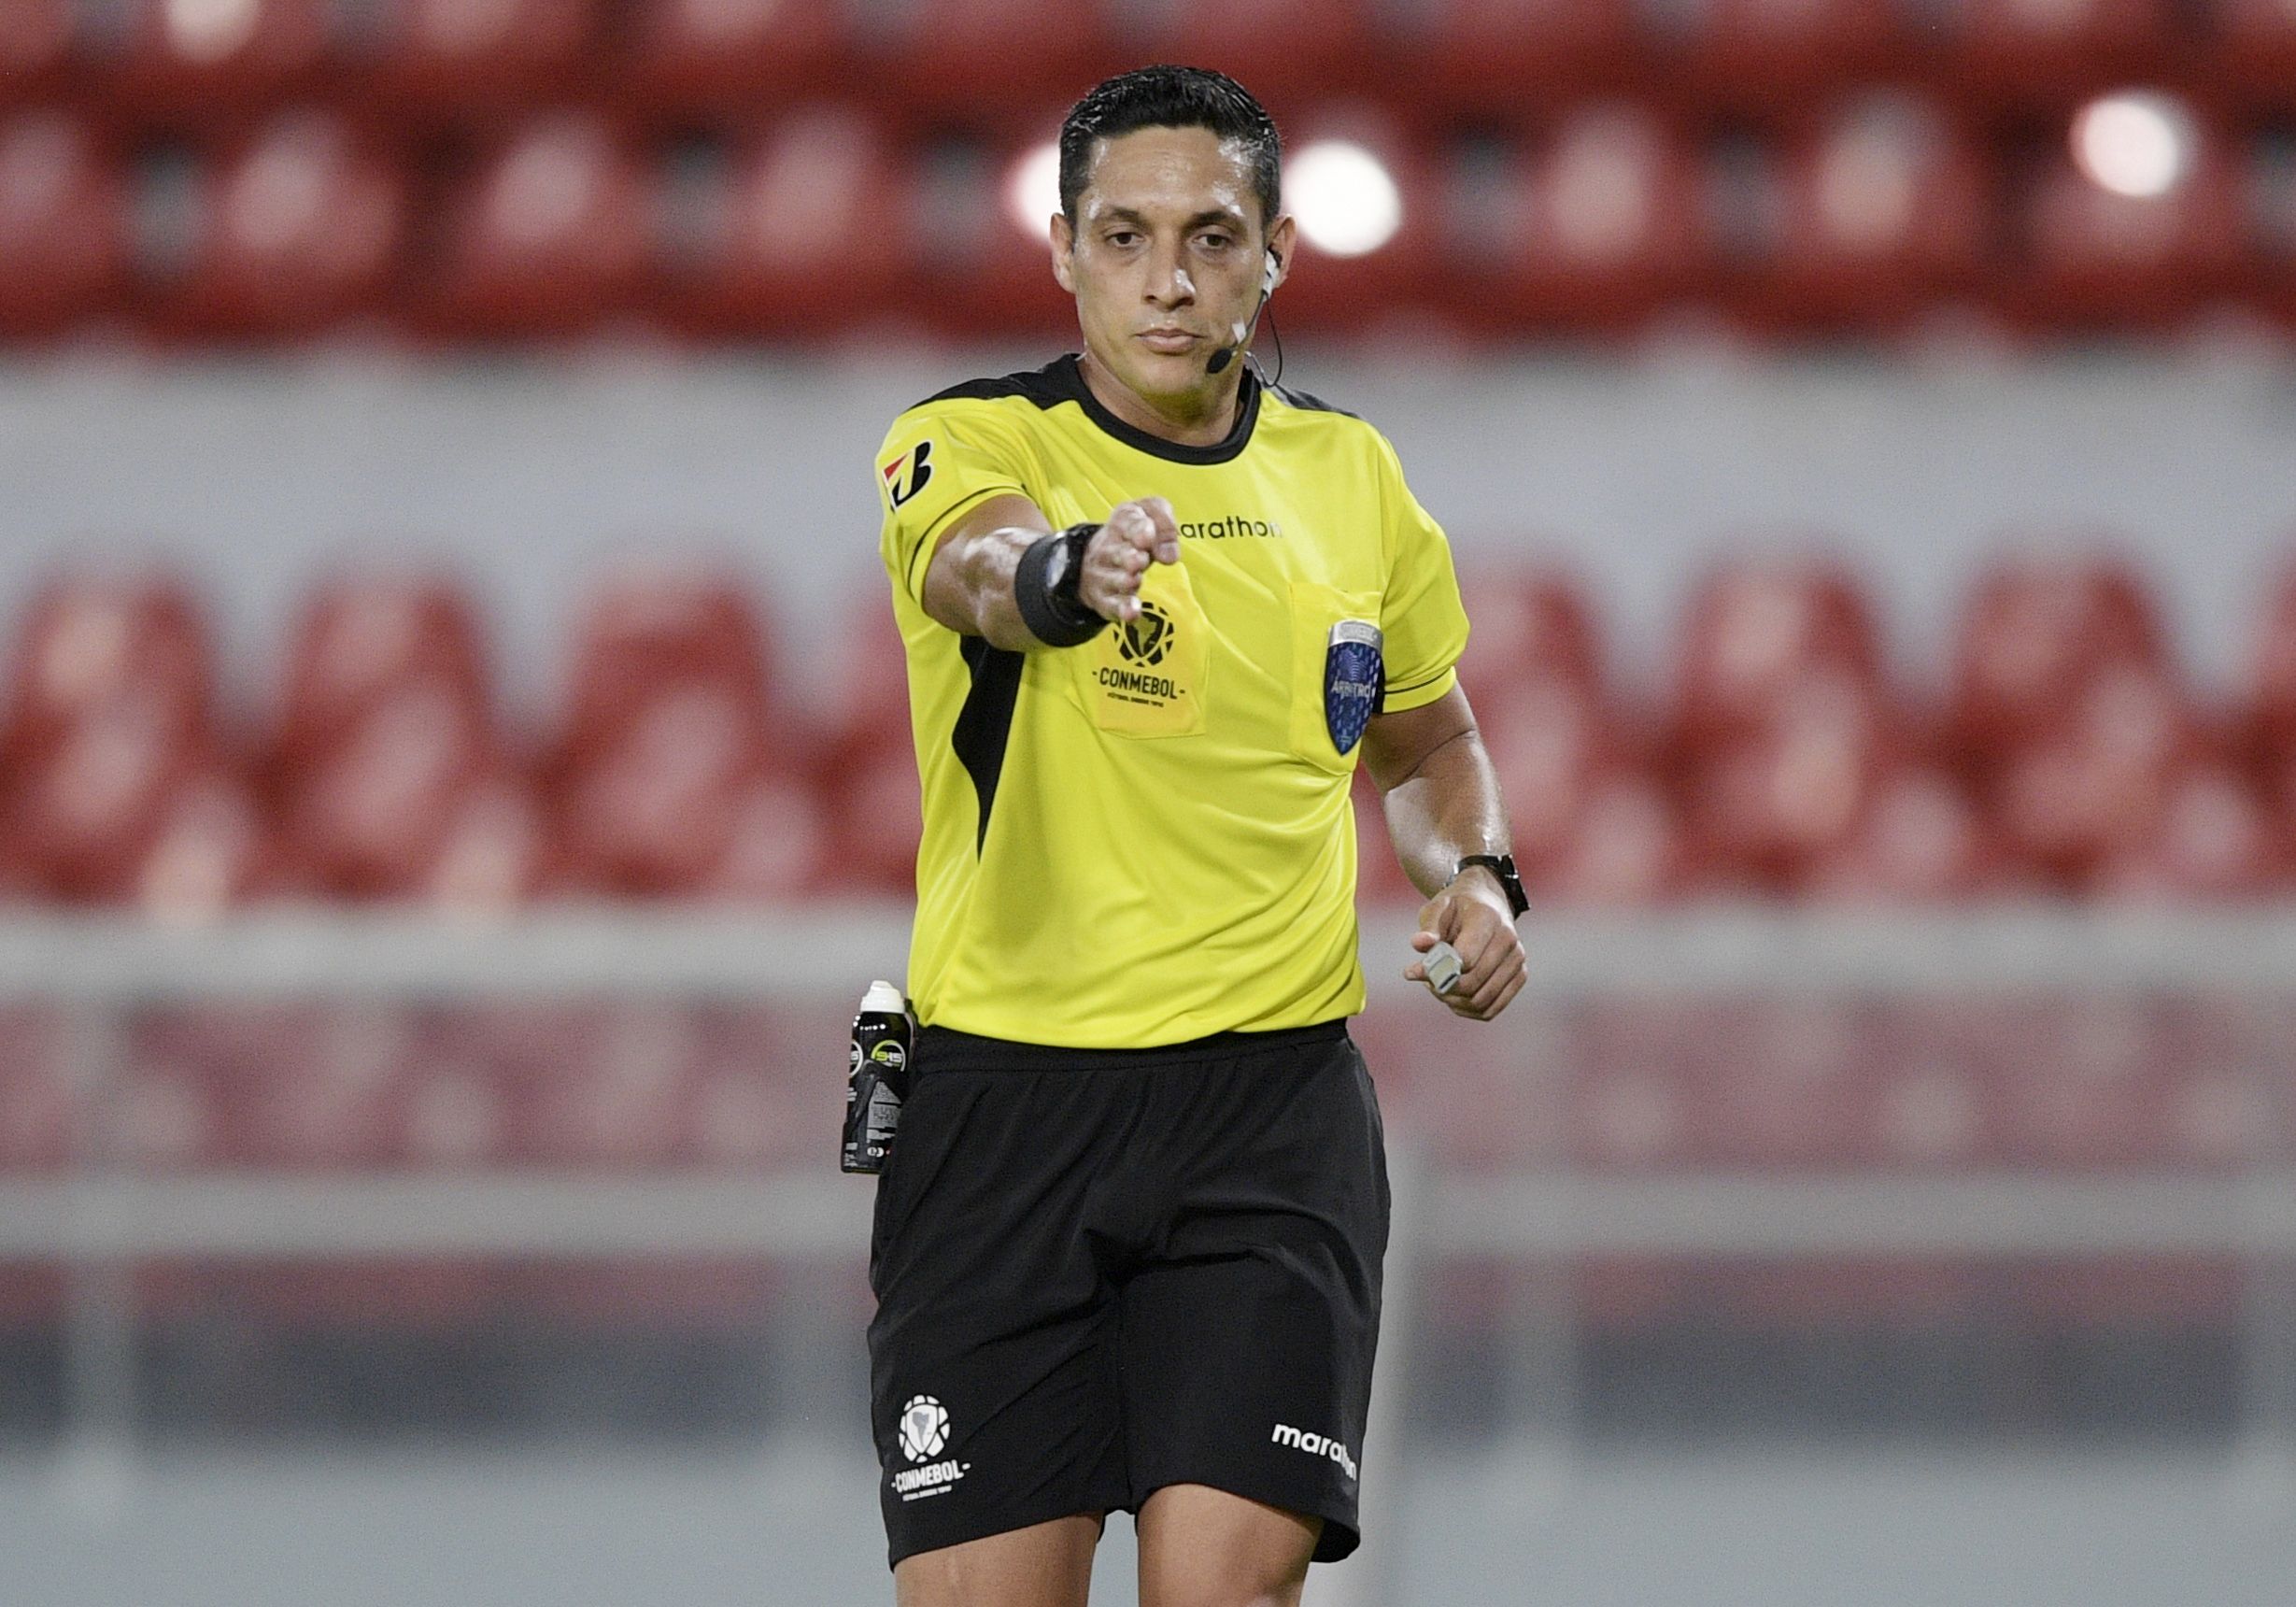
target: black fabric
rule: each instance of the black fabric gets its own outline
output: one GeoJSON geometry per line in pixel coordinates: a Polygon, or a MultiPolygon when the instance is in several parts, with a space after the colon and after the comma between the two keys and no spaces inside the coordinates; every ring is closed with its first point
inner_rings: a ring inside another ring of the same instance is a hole
{"type": "Polygon", "coordinates": [[[1342,1022],[1319,1027],[1141,1051],[1079,1052],[994,1042],[928,1028],[917,1040],[914,1082],[875,1202],[870,1276],[880,1304],[870,1329],[872,1412],[890,1560],[1074,1514],[1137,1509],[1157,1487],[1200,1483],[1325,1520],[1315,1557],[1337,1561],[1357,1546],[1358,1487],[1390,1209],[1381,1121],[1369,1075],[1342,1022]],[[907,1412],[930,1434],[903,1434],[907,1412]]]}
{"type": "Polygon", "coordinates": [[[985,844],[1026,660],[1023,653],[994,647],[985,638],[968,635],[958,637],[960,649],[971,673],[971,686],[951,732],[951,747],[973,783],[977,803],[976,850],[985,844]]]}
{"type": "MultiPolygon", "coordinates": [[[[1020,395],[1042,409],[1074,402],[1103,433],[1145,453],[1177,463],[1202,465],[1225,463],[1240,456],[1251,441],[1259,410],[1263,382],[1248,365],[1240,383],[1237,419],[1223,441],[1208,446],[1188,446],[1163,439],[1125,421],[1108,410],[1092,393],[1082,375],[1077,353],[1068,353],[1042,368],[968,381],[936,393],[918,405],[953,399],[990,400],[1020,395]]],[[[1310,401],[1307,405],[1329,411],[1339,411],[1310,401]]]]}
{"type": "Polygon", "coordinates": [[[1047,647],[1061,647],[1078,646],[1098,634],[1111,622],[1082,603],[1080,586],[1084,550],[1100,525],[1084,522],[1042,537],[1024,550],[1014,576],[1014,602],[1028,630],[1047,647]],[[1057,580],[1047,582],[1055,560],[1066,556],[1057,580]]]}

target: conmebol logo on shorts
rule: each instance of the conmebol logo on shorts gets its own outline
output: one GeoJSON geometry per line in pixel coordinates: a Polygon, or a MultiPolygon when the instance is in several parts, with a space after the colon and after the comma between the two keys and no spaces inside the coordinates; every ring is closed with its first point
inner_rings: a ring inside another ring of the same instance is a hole
{"type": "Polygon", "coordinates": [[[953,1459],[928,1461],[945,1447],[952,1429],[946,1408],[934,1397],[920,1395],[912,1398],[902,1408],[899,1424],[900,1449],[912,1462],[925,1464],[897,1471],[891,1476],[892,1486],[904,1502],[947,1493],[971,1467],[953,1459]]]}
{"type": "Polygon", "coordinates": [[[1327,1458],[1339,1465],[1350,1480],[1358,1477],[1356,1463],[1345,1445],[1338,1439],[1302,1430],[1287,1425],[1276,1424],[1270,1441],[1303,1451],[1312,1456],[1327,1458]]]}

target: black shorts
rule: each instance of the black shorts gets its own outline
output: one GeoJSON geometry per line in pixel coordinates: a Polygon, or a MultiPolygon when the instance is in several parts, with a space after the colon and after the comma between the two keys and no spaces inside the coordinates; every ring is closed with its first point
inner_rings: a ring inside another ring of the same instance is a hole
{"type": "Polygon", "coordinates": [[[914,1082],[876,1199],[870,1272],[879,1308],[869,1330],[874,1432],[891,1560],[1076,1514],[1137,1509],[1159,1486],[1198,1483],[1325,1520],[1315,1558],[1336,1561],[1357,1546],[1357,1496],[1390,1208],[1381,1121],[1367,1068],[1340,1020],[1292,1031],[1230,1034],[1144,1051],[1052,1049],[928,1028],[917,1035],[914,1082]]]}

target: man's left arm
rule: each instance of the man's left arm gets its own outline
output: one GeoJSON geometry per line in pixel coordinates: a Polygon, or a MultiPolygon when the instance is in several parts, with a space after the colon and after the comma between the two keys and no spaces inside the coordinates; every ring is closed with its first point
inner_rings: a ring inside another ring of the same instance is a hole
{"type": "MultiPolygon", "coordinates": [[[[1509,854],[1508,822],[1495,774],[1464,690],[1454,685],[1444,696],[1419,707],[1375,716],[1365,732],[1362,760],[1382,794],[1389,833],[1399,860],[1416,887],[1428,896],[1412,946],[1423,957],[1439,939],[1456,949],[1466,970],[1451,990],[1438,996],[1453,1013],[1478,1021],[1494,1019],[1524,986],[1526,968],[1509,898],[1495,873],[1473,865],[1453,877],[1459,860],[1469,854],[1509,854]]],[[[1407,980],[1425,981],[1424,959],[1406,966],[1407,980]]]]}

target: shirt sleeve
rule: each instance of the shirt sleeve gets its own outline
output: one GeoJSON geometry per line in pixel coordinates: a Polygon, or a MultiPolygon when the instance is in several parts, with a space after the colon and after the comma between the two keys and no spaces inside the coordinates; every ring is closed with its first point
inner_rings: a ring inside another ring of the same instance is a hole
{"type": "Polygon", "coordinates": [[[1411,494],[1391,445],[1380,440],[1389,560],[1381,619],[1386,671],[1385,713],[1420,707],[1442,698],[1456,683],[1455,664],[1465,647],[1469,630],[1447,536],[1411,494]]]}
{"type": "Polygon", "coordinates": [[[880,551],[894,584],[920,602],[925,573],[939,538],[950,521],[984,499],[999,495],[1028,495],[1023,478],[1028,450],[1018,433],[989,418],[919,407],[897,419],[875,461],[880,504],[885,512],[880,551]]]}

